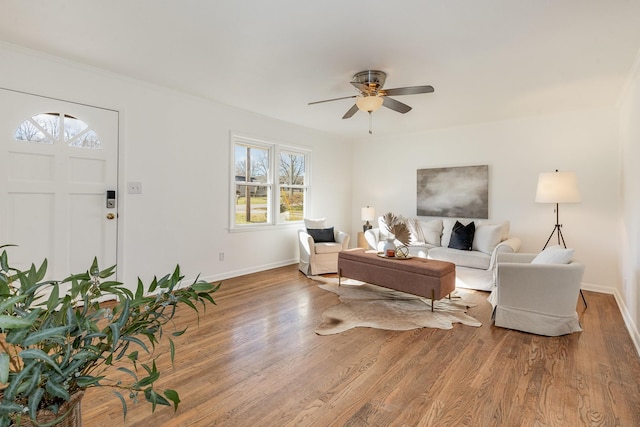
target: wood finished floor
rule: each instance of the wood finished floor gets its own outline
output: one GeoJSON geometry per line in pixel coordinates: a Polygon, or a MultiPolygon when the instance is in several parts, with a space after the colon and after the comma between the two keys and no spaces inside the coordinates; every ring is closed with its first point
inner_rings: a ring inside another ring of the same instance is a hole
{"type": "Polygon", "coordinates": [[[338,303],[337,295],[322,290],[292,266],[225,280],[220,291],[214,295],[218,306],[209,306],[197,327],[192,311],[182,310],[177,317],[177,327],[190,326],[188,332],[177,340],[177,358],[174,369],[164,357],[160,382],[179,391],[182,401],[176,413],[169,407],[158,407],[153,415],[146,401],[130,406],[124,422],[120,402],[109,390],[90,389],[82,402],[84,426],[484,426],[640,426],[640,361],[612,295],[584,292],[590,307],[577,306],[584,332],[552,339],[494,327],[490,321],[490,306],[486,301],[487,293],[471,291],[467,298],[478,304],[467,312],[484,324],[479,328],[456,324],[452,330],[426,329],[400,332],[359,328],[334,336],[318,336],[313,332],[325,309],[338,303]]]}

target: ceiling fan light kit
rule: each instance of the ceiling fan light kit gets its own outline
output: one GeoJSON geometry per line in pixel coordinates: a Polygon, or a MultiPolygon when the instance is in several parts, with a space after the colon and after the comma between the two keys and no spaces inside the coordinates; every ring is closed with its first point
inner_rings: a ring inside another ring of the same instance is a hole
{"type": "Polygon", "coordinates": [[[336,98],[313,102],[308,105],[345,99],[356,98],[356,103],[344,114],[343,119],[347,119],[351,117],[359,110],[369,113],[369,132],[371,135],[371,113],[383,106],[400,113],[404,114],[411,110],[411,107],[388,96],[395,96],[428,93],[434,92],[434,88],[428,85],[422,86],[415,86],[383,90],[382,88],[386,80],[386,73],[378,70],[367,70],[356,73],[350,82],[359,93],[358,95],[336,98]]]}
{"type": "Polygon", "coordinates": [[[369,112],[369,113],[377,110],[383,105],[383,97],[372,95],[374,96],[357,96],[356,104],[358,108],[362,111],[369,112]]]}

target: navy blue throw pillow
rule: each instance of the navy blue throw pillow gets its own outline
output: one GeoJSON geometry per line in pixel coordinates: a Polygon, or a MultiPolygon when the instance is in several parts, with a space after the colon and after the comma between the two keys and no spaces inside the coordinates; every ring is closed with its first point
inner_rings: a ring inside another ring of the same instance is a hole
{"type": "Polygon", "coordinates": [[[453,228],[450,240],[448,247],[450,248],[464,250],[472,250],[472,245],[475,232],[475,226],[474,222],[470,222],[468,225],[464,226],[457,220],[453,228]]]}
{"type": "Polygon", "coordinates": [[[335,242],[334,233],[334,227],[322,229],[307,229],[307,233],[312,236],[315,243],[330,242],[335,242]]]}

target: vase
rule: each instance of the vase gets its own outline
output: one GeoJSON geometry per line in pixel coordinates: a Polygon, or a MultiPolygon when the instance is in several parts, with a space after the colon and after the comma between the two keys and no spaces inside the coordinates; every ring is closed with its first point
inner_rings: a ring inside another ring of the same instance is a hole
{"type": "Polygon", "coordinates": [[[396,246],[394,242],[394,238],[388,238],[385,243],[383,248],[383,252],[385,256],[390,257],[395,257],[396,246]]]}
{"type": "Polygon", "coordinates": [[[36,424],[34,424],[26,417],[21,420],[20,427],[32,427],[49,424],[53,422],[59,418],[65,416],[58,423],[52,424],[58,427],[82,427],[81,405],[81,401],[84,395],[84,391],[78,391],[71,395],[71,399],[60,407],[58,414],[55,414],[47,409],[39,410],[36,416],[36,424]]]}

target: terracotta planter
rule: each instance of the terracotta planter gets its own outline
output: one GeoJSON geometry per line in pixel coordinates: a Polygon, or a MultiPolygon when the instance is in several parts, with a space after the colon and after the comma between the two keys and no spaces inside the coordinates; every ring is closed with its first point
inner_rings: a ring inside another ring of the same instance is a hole
{"type": "MultiPolygon", "coordinates": [[[[84,395],[84,391],[80,391],[73,394],[70,401],[63,404],[58,414],[55,414],[47,410],[39,410],[36,419],[38,424],[50,423],[62,416],[67,415],[54,426],[58,427],[82,427],[81,406],[81,400],[84,395]]],[[[23,419],[19,425],[22,427],[37,427],[27,419],[23,419]]]]}

